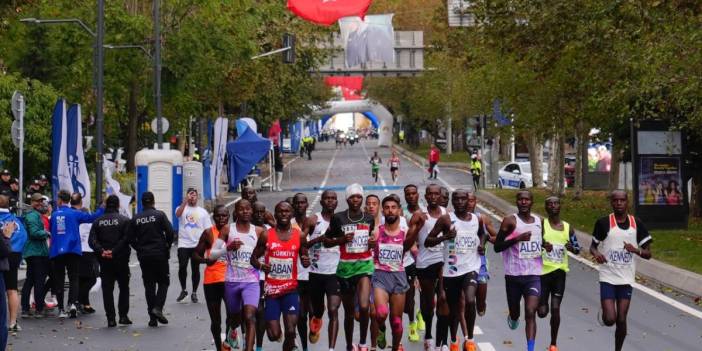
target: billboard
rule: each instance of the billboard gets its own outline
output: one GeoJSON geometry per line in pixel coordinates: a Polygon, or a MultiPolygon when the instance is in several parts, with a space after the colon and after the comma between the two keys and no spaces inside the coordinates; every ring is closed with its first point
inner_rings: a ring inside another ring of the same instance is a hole
{"type": "Polygon", "coordinates": [[[679,206],[683,206],[683,196],[681,188],[682,178],[681,161],[679,157],[644,157],[640,157],[639,184],[639,198],[638,200],[640,205],[656,205],[679,206]]]}

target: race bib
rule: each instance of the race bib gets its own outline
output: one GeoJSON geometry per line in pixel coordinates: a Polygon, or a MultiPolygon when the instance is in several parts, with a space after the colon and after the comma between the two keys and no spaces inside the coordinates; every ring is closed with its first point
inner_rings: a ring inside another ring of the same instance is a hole
{"type": "Polygon", "coordinates": [[[395,162],[395,161],[391,163],[391,167],[395,168],[399,168],[399,162],[395,162]]]}
{"type": "Polygon", "coordinates": [[[612,249],[608,253],[607,261],[611,264],[617,266],[628,266],[633,263],[634,257],[632,253],[624,249],[617,250],[612,249]]]}
{"type": "Polygon", "coordinates": [[[281,280],[289,280],[293,279],[293,258],[283,258],[285,259],[271,257],[269,260],[269,264],[271,268],[270,272],[268,273],[268,277],[272,279],[281,280]]]}
{"type": "Polygon", "coordinates": [[[235,267],[244,268],[251,268],[250,259],[253,252],[253,248],[246,246],[242,244],[238,250],[231,253],[230,264],[235,267]]]}
{"type": "Polygon", "coordinates": [[[519,255],[519,259],[531,259],[536,258],[541,256],[541,240],[537,241],[521,241],[518,243],[519,255]]]}
{"type": "Polygon", "coordinates": [[[552,244],[553,247],[551,251],[552,252],[544,251],[545,253],[544,257],[547,261],[558,264],[562,264],[564,262],[564,258],[566,254],[565,246],[564,245],[556,244],[552,244]]]}
{"type": "Polygon", "coordinates": [[[355,233],[352,241],[346,244],[346,249],[347,253],[363,253],[368,251],[368,247],[369,231],[366,229],[356,229],[355,233]]]}
{"type": "Polygon", "coordinates": [[[454,239],[455,243],[456,251],[458,253],[466,253],[470,251],[474,251],[477,250],[478,244],[477,238],[473,236],[463,232],[458,232],[456,238],[454,239]]]}
{"type": "Polygon", "coordinates": [[[379,244],[378,257],[378,262],[382,265],[388,266],[397,267],[401,266],[403,261],[403,255],[404,249],[402,244],[394,244],[385,243],[379,244]]]}

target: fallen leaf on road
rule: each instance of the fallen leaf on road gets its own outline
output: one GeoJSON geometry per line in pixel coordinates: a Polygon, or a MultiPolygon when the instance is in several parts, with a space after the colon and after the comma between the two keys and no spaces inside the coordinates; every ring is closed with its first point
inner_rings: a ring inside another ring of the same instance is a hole
{"type": "Polygon", "coordinates": [[[134,337],[138,337],[142,335],[142,334],[138,332],[135,332],[131,335],[134,337]]]}

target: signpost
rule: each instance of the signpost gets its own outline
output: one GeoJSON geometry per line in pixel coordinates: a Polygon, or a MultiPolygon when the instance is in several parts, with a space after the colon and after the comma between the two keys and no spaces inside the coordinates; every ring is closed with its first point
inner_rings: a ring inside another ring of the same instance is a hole
{"type": "Polygon", "coordinates": [[[24,141],[24,123],[25,103],[24,96],[16,90],[13,94],[11,101],[11,108],[14,119],[12,126],[12,137],[14,145],[19,148],[19,184],[18,205],[18,209],[20,216],[22,213],[22,204],[24,203],[23,192],[23,153],[24,149],[23,145],[24,141]]]}

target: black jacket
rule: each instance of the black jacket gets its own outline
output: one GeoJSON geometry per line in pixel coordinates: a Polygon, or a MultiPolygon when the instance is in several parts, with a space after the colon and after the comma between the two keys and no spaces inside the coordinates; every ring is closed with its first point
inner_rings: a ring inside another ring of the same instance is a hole
{"type": "Polygon", "coordinates": [[[167,217],[162,211],[151,208],[146,208],[140,213],[134,216],[131,221],[128,231],[130,236],[130,244],[137,252],[138,259],[147,258],[163,258],[168,259],[170,256],[170,248],[175,237],[175,233],[170,222],[167,217]]]}
{"type": "Polygon", "coordinates": [[[124,259],[128,260],[131,252],[129,244],[129,234],[128,230],[130,225],[130,219],[116,212],[108,212],[95,220],[92,225],[89,238],[89,245],[95,252],[99,259],[104,250],[112,250],[112,255],[114,260],[119,259],[124,259]]]}

